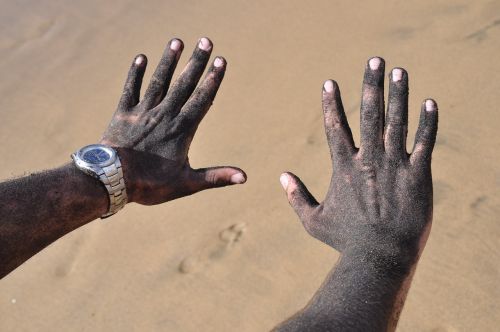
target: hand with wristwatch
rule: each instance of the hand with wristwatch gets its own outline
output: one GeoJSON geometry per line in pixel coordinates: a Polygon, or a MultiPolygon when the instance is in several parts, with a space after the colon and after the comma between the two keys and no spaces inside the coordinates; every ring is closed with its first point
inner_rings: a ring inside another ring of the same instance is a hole
{"type": "Polygon", "coordinates": [[[170,41],[146,91],[143,99],[139,102],[139,97],[142,79],[146,68],[147,60],[144,55],[137,55],[131,66],[122,96],[115,114],[100,143],[83,147],[72,155],[76,167],[87,174],[96,178],[104,185],[109,197],[109,209],[101,218],[108,217],[119,211],[127,202],[135,202],[148,205],[160,203],[205,189],[243,183],[246,179],[245,173],[237,167],[217,167],[198,169],[192,169],[189,164],[187,153],[191,142],[198,126],[211,105],[223,78],[227,62],[221,57],[216,57],[201,84],[196,86],[210,57],[212,43],[206,38],[201,38],[185,69],[173,85],[169,86],[176,65],[183,48],[182,42],[176,38],[170,41]]]}
{"type": "Polygon", "coordinates": [[[116,111],[100,142],[82,148],[72,154],[73,163],[36,174],[0,183],[0,215],[10,216],[0,224],[0,279],[58,238],[93,220],[112,216],[130,202],[148,205],[158,204],[208,189],[246,182],[246,174],[240,168],[223,166],[194,169],[189,163],[188,152],[191,142],[199,124],[212,104],[225,73],[226,61],[221,57],[215,57],[204,78],[198,84],[210,58],[213,45],[209,39],[201,37],[186,66],[175,81],[170,84],[178,61],[183,49],[183,42],[173,38],[167,45],[141,101],[140,91],[147,63],[147,57],[141,54],[135,57],[130,67],[123,92],[116,111]]]}

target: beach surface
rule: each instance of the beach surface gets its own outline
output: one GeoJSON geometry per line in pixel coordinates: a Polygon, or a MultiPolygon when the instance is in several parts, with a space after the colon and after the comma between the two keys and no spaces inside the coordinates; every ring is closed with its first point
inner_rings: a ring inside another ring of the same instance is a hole
{"type": "Polygon", "coordinates": [[[299,175],[319,200],[324,197],[332,171],[322,123],[321,90],[325,79],[335,79],[340,85],[345,108],[355,139],[359,143],[359,114],[361,82],[366,60],[375,55],[385,57],[387,74],[392,67],[405,67],[410,75],[409,150],[412,146],[421,103],[428,96],[437,100],[440,111],[439,134],[432,162],[435,196],[433,229],[420,262],[397,330],[402,331],[498,331],[500,324],[500,166],[500,60],[500,1],[308,1],[81,1],[0,1],[0,140],[0,179],[6,179],[68,163],[72,151],[98,140],[115,110],[130,63],[136,54],[145,53],[150,61],[144,82],[148,81],[166,43],[174,36],[184,40],[185,48],[179,67],[185,64],[200,37],[207,36],[215,43],[212,58],[220,54],[228,60],[228,71],[214,104],[200,126],[189,153],[192,166],[237,165],[249,174],[246,185],[208,191],[151,208],[130,203],[122,212],[104,222],[96,220],[57,241],[0,281],[0,331],[267,331],[305,305],[337,261],[338,253],[308,235],[290,208],[278,180],[283,170],[299,175]]]}

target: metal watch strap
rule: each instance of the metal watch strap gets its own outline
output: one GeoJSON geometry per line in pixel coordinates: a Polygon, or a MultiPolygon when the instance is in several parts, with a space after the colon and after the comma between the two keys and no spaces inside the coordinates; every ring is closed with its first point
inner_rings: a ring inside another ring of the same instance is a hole
{"type": "Polygon", "coordinates": [[[105,186],[108,192],[109,196],[109,208],[107,213],[100,218],[106,218],[114,214],[124,207],[127,202],[127,197],[126,190],[121,163],[118,157],[114,163],[106,167],[102,167],[101,171],[97,174],[100,180],[105,186]]]}

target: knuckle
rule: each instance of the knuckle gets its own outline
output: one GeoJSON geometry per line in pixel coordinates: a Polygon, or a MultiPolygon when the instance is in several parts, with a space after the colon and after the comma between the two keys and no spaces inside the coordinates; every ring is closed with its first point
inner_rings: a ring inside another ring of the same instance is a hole
{"type": "Polygon", "coordinates": [[[363,175],[366,180],[375,180],[376,178],[376,170],[374,165],[370,164],[366,164],[361,167],[361,171],[363,175]]]}
{"type": "Polygon", "coordinates": [[[219,181],[218,177],[217,177],[215,172],[214,172],[208,171],[210,172],[206,172],[205,177],[205,181],[210,184],[215,185],[219,183],[219,181]]]}
{"type": "Polygon", "coordinates": [[[194,122],[194,118],[192,112],[182,110],[178,117],[178,124],[180,131],[184,131],[187,127],[191,127],[194,122]]]}
{"type": "Polygon", "coordinates": [[[184,120],[184,119],[178,117],[178,118],[173,121],[172,122],[169,132],[172,134],[178,134],[184,132],[186,128],[186,124],[184,120]]]}

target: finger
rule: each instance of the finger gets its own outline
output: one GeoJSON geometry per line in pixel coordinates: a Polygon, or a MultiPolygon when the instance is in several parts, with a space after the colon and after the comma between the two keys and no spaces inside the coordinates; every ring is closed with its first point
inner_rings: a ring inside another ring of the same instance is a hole
{"type": "Polygon", "coordinates": [[[319,203],[317,201],[298,177],[291,173],[288,172],[281,174],[280,179],[281,184],[287,195],[288,201],[299,217],[307,231],[309,232],[311,228],[310,219],[319,203]]]}
{"type": "Polygon", "coordinates": [[[406,146],[406,141],[408,121],[408,74],[403,68],[396,68],[392,70],[390,77],[389,92],[389,96],[384,140],[385,150],[390,159],[407,159],[406,146]]]}
{"type": "Polygon", "coordinates": [[[345,160],[353,155],[355,148],[351,131],[344,111],[339,88],[336,82],[328,79],[324,84],[323,89],[323,109],[325,130],[333,162],[345,160]]]}
{"type": "Polygon", "coordinates": [[[140,54],[135,57],[133,62],[129,70],[121,98],[119,102],[118,109],[122,111],[126,111],[139,103],[141,84],[142,86],[142,81],[147,64],[147,60],[146,55],[140,54]]]}
{"type": "Polygon", "coordinates": [[[246,182],[247,178],[245,172],[238,168],[234,167],[211,167],[209,168],[204,168],[193,170],[193,188],[194,192],[212,188],[222,187],[230,185],[238,184],[242,184],[246,182]]]}
{"type": "Polygon", "coordinates": [[[192,129],[192,136],[198,125],[208,111],[214,100],[224,76],[227,64],[224,58],[220,57],[216,57],[212,65],[208,71],[202,83],[198,87],[184,106],[183,106],[179,115],[180,120],[185,124],[190,124],[192,129]]]}
{"type": "Polygon", "coordinates": [[[361,135],[360,154],[363,160],[371,161],[375,159],[375,154],[380,152],[383,148],[383,140],[382,140],[384,121],[384,70],[385,64],[383,58],[375,57],[369,60],[365,70],[362,92],[361,117],[361,135]]]}
{"type": "Polygon", "coordinates": [[[154,107],[165,97],[178,61],[183,49],[183,44],[181,40],[177,39],[172,39],[168,44],[156,69],[152,77],[143,99],[142,103],[147,110],[154,107]]]}
{"type": "Polygon", "coordinates": [[[410,159],[410,164],[424,164],[422,163],[430,164],[431,156],[436,138],[438,123],[438,110],[437,103],[431,99],[427,99],[422,105],[422,107],[419,124],[416,135],[414,147],[410,159]]]}
{"type": "Polygon", "coordinates": [[[197,84],[204,71],[210,56],[212,48],[212,42],[207,38],[201,38],[188,63],[183,71],[174,83],[167,93],[167,95],[161,103],[166,111],[176,114],[188,99],[196,87],[197,84]]]}

